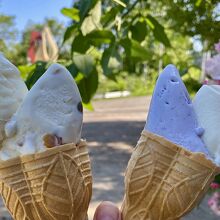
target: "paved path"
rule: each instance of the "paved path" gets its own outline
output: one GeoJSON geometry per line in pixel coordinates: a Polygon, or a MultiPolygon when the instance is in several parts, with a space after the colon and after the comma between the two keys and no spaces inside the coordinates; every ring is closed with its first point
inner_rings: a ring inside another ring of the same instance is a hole
{"type": "Polygon", "coordinates": [[[90,112],[86,111],[84,119],[85,123],[83,129],[83,136],[88,140],[92,164],[94,181],[93,190],[93,196],[89,212],[89,219],[92,219],[94,210],[100,202],[100,201],[107,200],[114,202],[120,206],[123,197],[124,189],[124,172],[131,154],[133,146],[135,145],[143,128],[147,112],[147,103],[149,103],[149,98],[142,98],[129,98],[109,100],[99,101],[94,102],[95,112],[90,112]]]}
{"type": "MultiPolygon", "coordinates": [[[[124,185],[123,181],[124,177],[124,172],[131,154],[132,150],[136,143],[140,135],[141,130],[143,129],[150,100],[150,97],[136,97],[134,98],[129,98],[97,101],[93,103],[95,108],[94,112],[85,111],[83,131],[83,137],[87,138],[92,163],[93,177],[94,182],[93,187],[93,195],[89,210],[89,220],[91,220],[95,209],[102,200],[109,200],[116,203],[120,207],[122,201],[124,190],[124,185]]],[[[207,207],[207,201],[204,201],[199,208],[194,210],[191,214],[182,220],[215,220],[219,219],[212,214],[207,207]]],[[[0,214],[4,212],[5,217],[6,213],[3,208],[0,210],[0,214]]]]}

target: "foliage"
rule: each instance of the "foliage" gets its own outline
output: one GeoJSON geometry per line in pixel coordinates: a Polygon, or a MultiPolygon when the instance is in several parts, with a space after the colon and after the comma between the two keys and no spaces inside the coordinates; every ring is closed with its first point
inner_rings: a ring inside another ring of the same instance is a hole
{"type": "MultiPolygon", "coordinates": [[[[103,73],[107,78],[115,80],[120,85],[119,77],[115,77],[120,73],[122,79],[124,70],[130,74],[141,75],[147,71],[147,75],[148,79],[152,78],[153,74],[164,66],[169,63],[173,63],[177,65],[181,72],[187,72],[187,66],[193,65],[192,55],[190,56],[192,45],[190,41],[190,37],[199,36],[201,40],[208,40],[210,44],[216,40],[216,36],[206,31],[210,23],[212,30],[218,30],[219,25],[216,21],[216,16],[212,13],[217,6],[217,1],[207,2],[201,5],[201,1],[185,1],[179,0],[175,1],[157,1],[151,2],[140,0],[108,1],[89,0],[85,1],[75,1],[73,8],[66,8],[62,9],[62,13],[71,19],[72,23],[67,29],[65,33],[63,42],[72,44],[71,50],[72,64],[77,66],[75,55],[85,59],[89,55],[91,61],[93,56],[93,62],[88,62],[87,63],[91,70],[93,65],[96,70],[103,73]],[[175,9],[179,11],[181,16],[177,15],[175,9]],[[188,55],[184,52],[188,49],[188,55]],[[95,51],[95,56],[92,52],[95,51]]],[[[89,77],[85,61],[83,63],[84,67],[78,68],[80,74],[85,77],[89,77]]],[[[193,87],[197,88],[198,84],[194,82],[193,87]]],[[[81,96],[84,97],[84,92],[81,96]]]]}
{"type": "MultiPolygon", "coordinates": [[[[166,65],[170,63],[174,64],[179,68],[181,73],[189,72],[189,68],[194,65],[195,60],[192,58],[195,54],[192,49],[192,43],[191,38],[194,37],[207,42],[208,47],[216,41],[216,36],[215,32],[219,30],[218,16],[216,12],[218,1],[215,0],[207,1],[203,4],[201,0],[152,1],[138,0],[114,0],[110,1],[104,0],[83,0],[85,1],[76,0],[71,8],[62,8],[61,13],[70,19],[70,25],[64,30],[56,21],[50,20],[45,21],[51,28],[58,42],[60,42],[60,36],[63,35],[62,44],[59,43],[61,53],[59,57],[59,62],[63,63],[70,71],[74,77],[79,87],[84,104],[90,105],[90,101],[100,85],[102,88],[106,81],[105,78],[112,80],[112,84],[132,90],[129,85],[135,84],[139,91],[143,91],[140,87],[146,87],[150,91],[159,71],[166,65]],[[137,76],[146,81],[144,85],[134,79],[137,76]],[[126,83],[132,78],[135,83],[126,83]]],[[[33,27],[27,29],[23,35],[22,42],[23,47],[17,50],[22,50],[17,54],[18,60],[14,59],[15,63],[24,65],[25,61],[19,60],[27,49],[28,38],[31,28],[38,29],[42,28],[42,25],[32,25],[33,27]]],[[[27,67],[29,76],[26,82],[30,88],[42,73],[38,72],[45,69],[39,67],[39,62],[34,65],[27,67]]],[[[197,82],[189,78],[184,81],[190,86],[194,82],[192,89],[198,86],[197,82]]],[[[43,65],[46,68],[48,64],[43,65]]]]}
{"type": "MultiPolygon", "coordinates": [[[[143,15],[136,18],[134,22],[130,22],[133,15],[132,11],[137,2],[134,2],[129,6],[128,2],[115,1],[118,3],[106,1],[102,2],[97,0],[88,0],[86,1],[76,1],[73,6],[73,8],[64,8],[61,12],[66,16],[72,19],[72,24],[67,29],[65,33],[63,43],[71,43],[71,49],[72,65],[80,71],[77,73],[84,77],[81,80],[88,77],[95,72],[93,71],[87,71],[92,69],[96,72],[102,73],[108,78],[113,80],[120,79],[115,76],[123,70],[131,73],[135,72],[135,68],[139,65],[139,69],[141,68],[141,64],[150,60],[152,56],[152,50],[146,49],[146,43],[144,42],[149,32],[155,37],[152,37],[165,45],[165,46],[170,47],[170,42],[163,27],[157,19],[150,14],[144,17],[143,15]],[[80,57],[80,65],[78,64],[79,59],[80,57]],[[126,4],[126,8],[122,7],[126,4]]],[[[86,90],[80,91],[84,102],[87,103],[91,100],[85,97],[88,97],[86,90]]],[[[90,86],[95,91],[97,80],[94,86],[89,80],[90,86]]]]}
{"type": "Polygon", "coordinates": [[[145,96],[152,93],[154,86],[153,82],[147,79],[146,76],[142,75],[138,77],[135,75],[128,74],[127,72],[122,72],[121,74],[116,76],[117,81],[114,81],[103,76],[100,77],[101,82],[99,85],[99,87],[97,93],[100,94],[104,94],[108,92],[120,91],[124,91],[126,90],[132,93],[131,94],[131,95],[136,96],[145,96]]]}
{"type": "Polygon", "coordinates": [[[0,15],[0,28],[1,30],[0,35],[0,39],[13,39],[15,38],[15,34],[14,21],[15,17],[13,16],[2,15],[4,14],[0,15]]]}
{"type": "Polygon", "coordinates": [[[17,31],[15,27],[15,18],[14,16],[10,16],[2,14],[0,16],[0,51],[4,51],[8,56],[8,50],[9,46],[10,48],[12,47],[11,43],[15,40],[17,31]]]}
{"type": "Polygon", "coordinates": [[[197,91],[200,89],[201,85],[199,82],[200,73],[200,69],[199,68],[195,66],[192,66],[188,68],[185,73],[182,77],[183,80],[185,85],[186,86],[189,93],[191,97],[194,97],[197,91]]]}
{"type": "MultiPolygon", "coordinates": [[[[123,72],[120,74],[116,76],[117,81],[114,81],[109,79],[102,75],[100,77],[100,84],[97,92],[100,94],[103,94],[107,92],[122,91],[127,90],[134,96],[142,96],[151,95],[154,89],[155,84],[158,76],[158,71],[154,71],[149,77],[145,74],[143,74],[137,77],[136,75],[132,74],[128,74],[127,72],[123,72]]],[[[191,97],[193,98],[195,94],[199,89],[202,86],[199,82],[200,73],[200,69],[199,68],[195,66],[191,66],[183,72],[182,73],[182,78],[184,82],[191,97]]]]}
{"type": "Polygon", "coordinates": [[[177,31],[185,35],[191,36],[195,36],[199,35],[202,41],[207,41],[207,48],[204,49],[210,49],[214,43],[218,42],[219,38],[220,28],[219,20],[220,18],[220,14],[219,1],[217,0],[204,1],[200,0],[178,0],[174,1],[170,0],[163,0],[163,3],[165,3],[169,6],[166,14],[166,18],[170,18],[170,26],[177,31]]]}
{"type": "MultiPolygon", "coordinates": [[[[58,47],[61,47],[62,41],[62,37],[65,30],[65,28],[63,24],[54,19],[51,19],[47,18],[41,23],[37,23],[29,22],[26,27],[21,36],[21,38],[20,42],[14,43],[13,44],[10,40],[10,47],[7,47],[1,48],[1,42],[0,45],[0,50],[6,55],[8,59],[16,65],[25,65],[27,62],[27,52],[29,47],[30,39],[30,33],[33,31],[42,31],[43,27],[46,26],[50,27],[52,33],[58,45],[58,47]]],[[[10,25],[8,23],[4,23],[4,27],[9,27],[7,32],[6,30],[4,35],[1,30],[0,34],[0,37],[6,41],[7,39],[11,39],[15,40],[16,34],[18,32],[15,32],[14,27],[14,22],[11,22],[10,25]],[[8,34],[11,34],[11,38],[9,38],[8,34]]],[[[66,52],[66,48],[62,48],[64,49],[60,49],[60,52],[59,57],[62,59],[67,58],[66,52]]],[[[0,29],[1,27],[1,18],[0,20],[0,29]]],[[[12,20],[15,17],[11,17],[12,20]]]]}

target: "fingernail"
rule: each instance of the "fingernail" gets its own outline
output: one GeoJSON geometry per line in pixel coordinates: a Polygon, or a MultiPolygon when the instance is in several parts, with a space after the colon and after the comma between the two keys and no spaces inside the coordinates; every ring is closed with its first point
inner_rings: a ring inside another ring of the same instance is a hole
{"type": "Polygon", "coordinates": [[[95,216],[95,220],[118,220],[119,218],[119,210],[113,203],[109,202],[102,202],[97,209],[95,216]]]}

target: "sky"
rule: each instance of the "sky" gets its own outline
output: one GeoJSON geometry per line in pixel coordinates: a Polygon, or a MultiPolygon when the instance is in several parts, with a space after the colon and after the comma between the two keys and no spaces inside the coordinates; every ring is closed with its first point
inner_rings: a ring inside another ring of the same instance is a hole
{"type": "Polygon", "coordinates": [[[43,21],[45,17],[52,18],[56,18],[60,21],[66,23],[70,20],[69,19],[64,17],[60,12],[60,10],[64,7],[71,7],[72,3],[75,0],[0,0],[0,14],[12,15],[16,16],[15,20],[17,29],[20,31],[24,30],[25,27],[28,22],[28,21],[32,21],[35,23],[39,23],[43,21]]]}

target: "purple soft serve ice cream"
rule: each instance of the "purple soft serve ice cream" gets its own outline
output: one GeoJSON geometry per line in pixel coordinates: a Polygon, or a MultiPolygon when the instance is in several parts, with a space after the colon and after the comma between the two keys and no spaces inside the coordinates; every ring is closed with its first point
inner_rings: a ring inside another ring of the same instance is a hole
{"type": "Polygon", "coordinates": [[[196,115],[194,111],[193,106],[186,88],[182,81],[177,69],[172,65],[168,65],[160,75],[157,81],[152,98],[145,129],[160,136],[164,137],[172,142],[182,146],[188,150],[195,152],[202,152],[209,156],[208,151],[205,146],[201,139],[204,129],[198,126],[196,115]]]}

